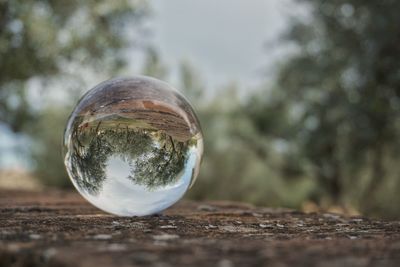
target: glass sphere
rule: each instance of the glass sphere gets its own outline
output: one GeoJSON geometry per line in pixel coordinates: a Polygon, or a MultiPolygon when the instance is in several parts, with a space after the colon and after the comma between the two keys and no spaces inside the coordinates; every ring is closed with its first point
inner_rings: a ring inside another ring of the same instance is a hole
{"type": "Polygon", "coordinates": [[[139,76],[131,78],[117,78],[101,83],[89,91],[81,98],[68,120],[63,139],[64,161],[70,179],[82,196],[95,206],[109,213],[124,216],[141,216],[157,213],[169,207],[181,198],[195,180],[198,174],[203,150],[203,138],[199,122],[190,104],[178,91],[166,83],[150,77],[139,76]]]}

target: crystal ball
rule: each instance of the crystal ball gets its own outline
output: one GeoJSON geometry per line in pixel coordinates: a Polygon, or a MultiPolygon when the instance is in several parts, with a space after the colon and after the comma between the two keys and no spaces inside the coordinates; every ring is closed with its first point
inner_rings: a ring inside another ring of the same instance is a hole
{"type": "Polygon", "coordinates": [[[79,101],[68,120],[64,134],[63,145],[64,162],[69,176],[73,184],[83,197],[95,206],[109,213],[122,216],[142,216],[158,213],[176,203],[193,184],[198,174],[203,150],[203,137],[199,122],[193,109],[181,93],[163,81],[143,76],[128,78],[118,78],[103,82],[87,92],[79,101]]]}

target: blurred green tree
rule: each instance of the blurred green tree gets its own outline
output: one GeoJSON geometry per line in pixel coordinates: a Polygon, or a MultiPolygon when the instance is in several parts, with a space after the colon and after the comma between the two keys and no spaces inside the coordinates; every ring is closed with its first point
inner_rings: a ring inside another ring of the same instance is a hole
{"type": "Polygon", "coordinates": [[[205,88],[199,76],[199,72],[195,69],[189,61],[183,61],[180,65],[179,70],[181,83],[180,86],[181,90],[183,90],[185,96],[197,106],[203,105],[205,88]]]}
{"type": "MultiPolygon", "coordinates": [[[[183,61],[179,69],[180,87],[193,105],[200,120],[204,135],[204,156],[198,180],[195,185],[189,192],[188,197],[196,200],[212,199],[244,201],[262,205],[298,207],[300,202],[304,199],[309,192],[310,184],[307,179],[294,179],[288,182],[281,179],[278,167],[284,159],[277,156],[273,143],[275,137],[267,136],[256,129],[249,116],[262,114],[248,114],[250,106],[245,105],[244,98],[240,97],[240,88],[234,82],[219,88],[216,94],[212,95],[203,82],[199,73],[189,61],[183,61]]],[[[254,96],[255,100],[261,96],[254,96]]]]}
{"type": "Polygon", "coordinates": [[[157,78],[162,80],[165,79],[168,73],[167,67],[165,65],[162,61],[160,56],[156,49],[152,47],[148,47],[146,50],[145,58],[144,63],[142,70],[143,75],[146,75],[157,78]]]}
{"type": "MultiPolygon", "coordinates": [[[[399,189],[398,172],[393,165],[388,166],[388,158],[398,159],[400,132],[400,63],[398,59],[400,55],[400,17],[398,13],[400,2],[395,0],[379,1],[337,0],[332,1],[310,0],[300,0],[312,11],[305,18],[294,21],[285,39],[295,45],[295,51],[282,66],[278,74],[277,85],[272,91],[266,93],[267,100],[257,99],[249,103],[250,116],[259,131],[266,135],[275,135],[286,140],[300,152],[299,159],[304,158],[309,164],[309,175],[316,179],[318,185],[311,197],[318,202],[325,201],[338,204],[349,198],[354,202],[358,203],[360,208],[371,213],[389,209],[390,203],[378,202],[377,193],[385,188],[385,183],[392,183],[399,189]],[[354,193],[354,187],[358,187],[362,194],[354,193]],[[283,127],[286,121],[290,122],[283,127]]],[[[299,171],[307,171],[300,166],[299,171]]]]}
{"type": "Polygon", "coordinates": [[[116,72],[125,62],[122,50],[132,43],[132,37],[139,28],[140,22],[147,13],[147,7],[143,1],[134,1],[133,5],[129,0],[105,1],[68,1],[64,0],[54,1],[24,0],[16,0],[14,1],[0,1],[0,121],[8,125],[15,131],[21,131],[27,123],[31,121],[34,114],[27,90],[29,81],[33,78],[40,78],[44,80],[56,79],[63,74],[68,74],[67,69],[79,66],[80,70],[91,69],[101,72],[116,72]],[[126,30],[128,24],[130,26],[129,31],[126,30]]]}
{"type": "Polygon", "coordinates": [[[15,132],[21,132],[32,137],[32,154],[36,171],[45,183],[56,185],[69,185],[66,181],[59,150],[63,127],[72,104],[87,86],[84,82],[95,76],[108,77],[119,71],[125,66],[127,58],[125,49],[133,46],[140,47],[148,45],[142,41],[142,34],[144,30],[143,21],[149,13],[147,2],[138,0],[95,1],[65,0],[51,1],[29,0],[17,0],[13,1],[0,1],[0,123],[7,125],[15,132]],[[57,89],[64,95],[60,103],[46,97],[57,89]],[[39,92],[32,92],[32,85],[35,81],[39,88],[39,92]]]}
{"type": "Polygon", "coordinates": [[[35,115],[36,117],[35,121],[29,129],[29,135],[32,140],[29,152],[34,164],[35,175],[43,184],[52,186],[69,187],[72,185],[67,177],[63,160],[61,149],[62,134],[70,111],[70,108],[64,107],[57,107],[53,106],[44,109],[35,115]]]}

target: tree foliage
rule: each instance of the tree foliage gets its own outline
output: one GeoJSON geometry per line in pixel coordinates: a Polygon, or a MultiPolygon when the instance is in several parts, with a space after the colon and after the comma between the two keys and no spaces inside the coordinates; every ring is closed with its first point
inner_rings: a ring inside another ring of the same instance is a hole
{"type": "MultiPolygon", "coordinates": [[[[286,40],[296,45],[297,51],[284,62],[279,72],[276,87],[267,96],[268,100],[261,100],[251,104],[251,117],[259,131],[267,135],[273,135],[278,131],[278,136],[287,140],[296,147],[311,166],[310,176],[314,177],[319,185],[311,197],[318,202],[327,198],[334,203],[341,203],[356,185],[364,195],[357,197],[362,209],[383,208],[377,201],[377,192],[385,187],[385,183],[399,178],[388,159],[397,159],[396,154],[399,150],[400,124],[400,77],[399,72],[400,64],[397,59],[400,55],[400,18],[397,11],[400,7],[399,1],[380,1],[338,0],[332,1],[302,0],[312,11],[305,20],[295,20],[286,36],[286,40]],[[289,114],[289,123],[282,133],[279,120],[285,121],[289,114]]],[[[357,199],[356,193],[351,195],[352,200],[357,199]]]]}
{"type": "Polygon", "coordinates": [[[66,119],[79,95],[89,86],[86,82],[93,75],[109,77],[123,68],[127,62],[125,49],[143,45],[141,35],[143,22],[148,14],[148,7],[145,1],[118,0],[114,1],[82,1],[78,0],[66,1],[14,0],[16,1],[0,1],[0,123],[10,127],[15,132],[21,132],[28,135],[32,140],[31,154],[34,168],[38,176],[45,184],[63,186],[70,185],[65,173],[59,149],[66,119]],[[47,96],[57,90],[57,94],[65,95],[59,102],[55,102],[47,96]],[[36,84],[39,89],[33,88],[32,84],[36,84]]]}
{"type": "Polygon", "coordinates": [[[110,178],[107,173],[108,164],[111,157],[116,157],[125,162],[130,166],[130,174],[126,178],[131,180],[135,184],[144,186],[150,190],[154,190],[164,186],[171,185],[178,180],[188,157],[188,150],[189,146],[188,142],[181,142],[176,140],[164,133],[151,133],[152,130],[142,129],[130,129],[127,124],[115,122],[119,126],[115,128],[103,127],[101,121],[96,124],[82,129],[80,126],[80,117],[75,120],[69,143],[65,145],[69,147],[66,157],[67,167],[75,182],[80,189],[90,194],[95,195],[100,191],[105,180],[110,178]]]}
{"type": "Polygon", "coordinates": [[[69,75],[70,68],[92,69],[98,72],[116,72],[126,61],[122,50],[132,43],[131,36],[139,30],[140,22],[147,13],[147,8],[143,1],[132,2],[127,0],[107,1],[88,1],[70,0],[51,1],[29,0],[17,0],[13,1],[0,1],[0,121],[8,125],[15,131],[21,131],[32,119],[36,110],[31,106],[39,104],[30,102],[28,88],[28,82],[35,78],[39,78],[44,82],[54,79],[59,79],[61,75],[69,75]],[[129,24],[129,32],[126,31],[129,24]]]}

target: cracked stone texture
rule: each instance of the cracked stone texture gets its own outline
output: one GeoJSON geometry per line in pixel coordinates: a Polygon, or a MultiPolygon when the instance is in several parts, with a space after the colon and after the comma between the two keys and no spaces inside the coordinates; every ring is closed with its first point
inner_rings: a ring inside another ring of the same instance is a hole
{"type": "Polygon", "coordinates": [[[183,201],[166,211],[162,215],[142,217],[117,217],[103,213],[86,202],[77,193],[47,190],[42,192],[0,191],[0,266],[100,266],[218,266],[222,267],[239,266],[394,266],[400,266],[400,221],[384,221],[359,217],[346,217],[331,213],[310,214],[284,209],[273,209],[232,202],[195,202],[183,201]]]}

